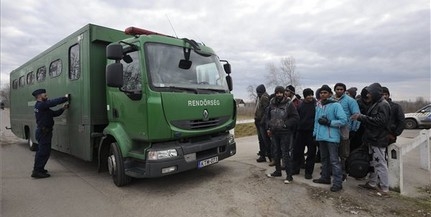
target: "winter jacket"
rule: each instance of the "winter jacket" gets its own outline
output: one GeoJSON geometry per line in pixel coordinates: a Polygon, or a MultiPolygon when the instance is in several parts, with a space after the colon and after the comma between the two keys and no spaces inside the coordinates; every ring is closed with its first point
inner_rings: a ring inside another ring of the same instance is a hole
{"type": "Polygon", "coordinates": [[[307,130],[312,131],[314,128],[315,115],[316,107],[316,100],[313,98],[314,99],[310,102],[303,100],[299,107],[298,106],[299,121],[298,125],[297,130],[303,130],[303,131],[307,130]]]}
{"type": "Polygon", "coordinates": [[[357,114],[360,113],[359,105],[358,105],[357,101],[350,97],[345,94],[344,94],[336,101],[339,103],[340,103],[347,117],[348,124],[350,125],[350,131],[357,131],[360,125],[361,124],[357,121],[351,121],[350,118],[353,114],[357,114]]]}
{"type": "Polygon", "coordinates": [[[390,99],[388,100],[387,100],[390,106],[391,110],[391,116],[390,120],[389,129],[390,133],[394,136],[399,136],[403,132],[405,125],[405,116],[403,111],[400,105],[396,103],[392,102],[392,100],[390,99]]]}
{"type": "Polygon", "coordinates": [[[265,117],[266,119],[266,128],[273,133],[285,133],[293,130],[296,126],[299,120],[299,116],[297,111],[293,104],[289,98],[285,97],[279,102],[278,102],[276,97],[271,99],[270,104],[267,109],[267,113],[265,117]]]}
{"type": "Polygon", "coordinates": [[[316,141],[323,141],[336,143],[340,143],[340,128],[347,124],[347,117],[341,105],[342,104],[337,103],[331,99],[324,100],[326,101],[321,101],[317,104],[315,118],[314,126],[313,135],[316,139],[316,141]],[[322,125],[318,123],[318,119],[323,117],[325,117],[332,122],[330,122],[330,126],[322,125]]]}
{"type": "Polygon", "coordinates": [[[269,104],[269,96],[265,91],[259,98],[255,113],[255,119],[256,123],[258,123],[262,124],[262,121],[264,117],[266,108],[269,104]]]}
{"type": "Polygon", "coordinates": [[[362,122],[360,123],[365,125],[365,129],[364,134],[362,140],[365,145],[370,145],[378,147],[388,147],[388,140],[387,136],[389,133],[389,126],[391,111],[389,103],[382,97],[382,89],[379,83],[374,83],[366,88],[372,97],[372,105],[368,110],[366,115],[362,115],[357,119],[362,122]]]}

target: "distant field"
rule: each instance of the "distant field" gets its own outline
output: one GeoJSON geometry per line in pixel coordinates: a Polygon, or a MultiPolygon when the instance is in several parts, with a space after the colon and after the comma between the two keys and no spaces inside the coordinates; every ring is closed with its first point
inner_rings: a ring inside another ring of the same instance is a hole
{"type": "Polygon", "coordinates": [[[256,129],[254,123],[247,123],[243,124],[237,124],[235,128],[235,137],[238,138],[247,136],[256,135],[257,134],[256,129]]]}

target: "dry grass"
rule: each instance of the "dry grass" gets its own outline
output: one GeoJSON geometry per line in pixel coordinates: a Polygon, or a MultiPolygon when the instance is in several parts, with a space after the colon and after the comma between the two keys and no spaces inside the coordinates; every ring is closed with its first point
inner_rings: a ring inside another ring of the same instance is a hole
{"type": "Polygon", "coordinates": [[[235,136],[236,138],[248,136],[255,135],[257,134],[256,129],[254,123],[247,123],[243,124],[237,124],[235,128],[235,136]]]}

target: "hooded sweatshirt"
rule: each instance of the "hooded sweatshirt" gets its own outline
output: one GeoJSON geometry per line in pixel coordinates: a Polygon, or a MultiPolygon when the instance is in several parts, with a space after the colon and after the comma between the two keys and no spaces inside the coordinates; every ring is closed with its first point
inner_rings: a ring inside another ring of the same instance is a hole
{"type": "Polygon", "coordinates": [[[362,122],[360,123],[365,125],[365,129],[364,134],[362,139],[364,144],[369,145],[380,147],[387,147],[388,143],[387,135],[389,134],[389,128],[390,118],[391,112],[389,103],[382,97],[382,86],[378,83],[374,83],[369,86],[365,89],[372,95],[372,104],[365,115],[362,115],[357,119],[362,122]]]}
{"type": "Polygon", "coordinates": [[[322,103],[317,104],[315,118],[313,135],[316,139],[316,141],[323,141],[336,143],[340,143],[340,127],[341,127],[347,124],[347,117],[341,105],[337,103],[332,99],[325,100],[320,102],[322,103]],[[323,117],[325,117],[332,122],[330,122],[330,126],[322,125],[318,123],[318,119],[323,117]]]}

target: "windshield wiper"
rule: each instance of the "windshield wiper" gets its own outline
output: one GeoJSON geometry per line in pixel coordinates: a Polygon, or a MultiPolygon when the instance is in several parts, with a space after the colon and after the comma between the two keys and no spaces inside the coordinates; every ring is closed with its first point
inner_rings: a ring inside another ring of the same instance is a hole
{"type": "Polygon", "coordinates": [[[198,89],[194,88],[185,87],[169,86],[170,89],[176,90],[187,91],[192,92],[196,94],[199,94],[198,89]]]}

